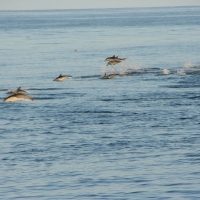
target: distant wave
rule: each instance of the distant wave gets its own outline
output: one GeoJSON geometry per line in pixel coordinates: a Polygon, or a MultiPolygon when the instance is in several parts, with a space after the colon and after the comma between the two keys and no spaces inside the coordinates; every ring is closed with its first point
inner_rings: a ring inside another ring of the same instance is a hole
{"type": "Polygon", "coordinates": [[[64,88],[54,87],[56,88],[28,88],[28,90],[36,91],[40,91],[43,90],[41,91],[48,90],[64,90],[64,88]]]}
{"type": "Polygon", "coordinates": [[[82,79],[95,78],[100,77],[100,75],[90,75],[86,76],[81,76],[73,77],[73,79],[82,79]]]}

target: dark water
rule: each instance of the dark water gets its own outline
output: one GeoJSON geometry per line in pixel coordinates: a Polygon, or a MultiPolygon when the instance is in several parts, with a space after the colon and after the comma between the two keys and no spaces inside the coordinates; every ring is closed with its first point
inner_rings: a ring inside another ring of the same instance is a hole
{"type": "Polygon", "coordinates": [[[200,125],[199,102],[200,96],[200,59],[199,55],[200,39],[200,7],[171,7],[167,8],[154,8],[120,9],[40,11],[0,11],[0,18],[0,111],[0,199],[154,199],[200,199],[200,136],[199,131],[200,125]],[[2,102],[8,95],[6,91],[16,89],[20,86],[36,100],[32,102],[23,101],[11,103],[2,102]],[[127,58],[124,62],[114,66],[106,66],[105,58],[112,55],[127,58]],[[61,73],[71,75],[71,78],[59,83],[52,80],[61,73]],[[106,80],[100,78],[106,73],[119,73],[115,78],[106,80]]]}

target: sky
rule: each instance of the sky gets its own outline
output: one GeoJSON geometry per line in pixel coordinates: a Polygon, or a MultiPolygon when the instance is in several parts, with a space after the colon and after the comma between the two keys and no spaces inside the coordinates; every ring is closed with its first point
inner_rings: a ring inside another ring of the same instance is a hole
{"type": "Polygon", "coordinates": [[[99,8],[116,8],[135,7],[153,7],[174,6],[200,6],[200,0],[0,0],[0,10],[33,10],[54,9],[78,9],[99,8]]]}

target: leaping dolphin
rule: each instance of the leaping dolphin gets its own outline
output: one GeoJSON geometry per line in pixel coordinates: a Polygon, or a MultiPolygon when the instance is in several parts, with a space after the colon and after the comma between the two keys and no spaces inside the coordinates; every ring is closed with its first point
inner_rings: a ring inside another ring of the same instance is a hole
{"type": "Polygon", "coordinates": [[[4,102],[12,102],[25,100],[26,101],[33,101],[33,98],[30,97],[26,95],[20,94],[16,94],[12,95],[8,97],[5,99],[4,98],[4,102]]]}
{"type": "Polygon", "coordinates": [[[107,66],[111,65],[115,65],[121,62],[122,61],[109,61],[107,64],[107,66]]]}
{"type": "Polygon", "coordinates": [[[104,60],[107,61],[116,61],[120,62],[128,58],[118,58],[118,56],[113,55],[112,57],[108,57],[104,60]]]}
{"type": "Polygon", "coordinates": [[[53,80],[54,81],[62,82],[63,81],[67,78],[71,78],[73,76],[65,75],[60,74],[58,77],[53,80]]]}
{"type": "Polygon", "coordinates": [[[119,58],[114,55],[110,57],[108,57],[104,60],[107,61],[111,61],[116,58],[119,58]]]}
{"type": "Polygon", "coordinates": [[[29,93],[28,92],[24,90],[20,89],[22,88],[20,86],[17,90],[13,90],[6,92],[9,94],[21,94],[25,95],[29,93]]]}

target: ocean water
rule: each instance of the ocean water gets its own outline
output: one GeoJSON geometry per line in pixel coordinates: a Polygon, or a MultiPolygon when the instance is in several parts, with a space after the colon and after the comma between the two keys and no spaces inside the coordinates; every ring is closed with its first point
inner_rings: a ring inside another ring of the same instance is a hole
{"type": "Polygon", "coordinates": [[[200,193],[200,77],[200,7],[168,7],[162,8],[91,9],[87,10],[7,11],[0,12],[0,131],[0,199],[124,199],[200,199],[200,193]],[[8,103],[2,101],[8,96],[7,91],[21,87],[29,93],[30,97],[34,98],[33,102],[23,101],[8,103]],[[108,67],[105,58],[114,55],[127,59],[119,64],[108,67]],[[71,75],[71,78],[59,83],[52,80],[60,74],[71,75]],[[114,79],[101,79],[104,74],[118,73],[114,79]]]}

